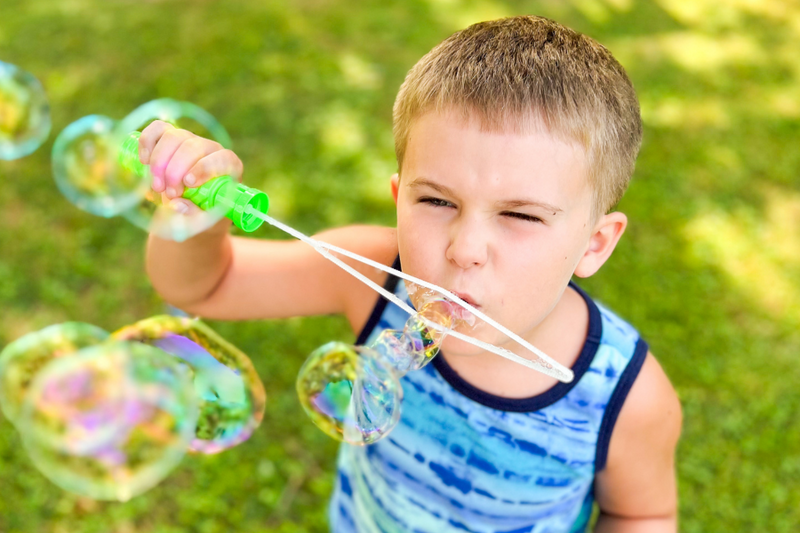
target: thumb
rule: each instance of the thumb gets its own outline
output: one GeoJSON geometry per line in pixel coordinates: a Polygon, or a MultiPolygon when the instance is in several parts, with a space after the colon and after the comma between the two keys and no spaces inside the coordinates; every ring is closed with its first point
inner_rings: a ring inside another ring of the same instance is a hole
{"type": "Polygon", "coordinates": [[[202,210],[189,200],[177,198],[170,201],[168,205],[170,208],[179,213],[183,214],[187,216],[191,216],[196,215],[202,212],[202,210]]]}

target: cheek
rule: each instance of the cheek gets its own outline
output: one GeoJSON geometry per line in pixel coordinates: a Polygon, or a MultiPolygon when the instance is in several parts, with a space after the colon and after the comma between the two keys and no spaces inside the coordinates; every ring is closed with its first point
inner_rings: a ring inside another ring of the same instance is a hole
{"type": "Polygon", "coordinates": [[[531,321],[536,322],[545,316],[557,301],[564,287],[571,278],[576,253],[559,238],[529,242],[522,246],[506,246],[503,253],[504,261],[497,267],[496,278],[502,288],[499,292],[498,309],[510,321],[520,324],[531,321]]]}
{"type": "Polygon", "coordinates": [[[403,272],[422,279],[429,280],[434,280],[435,266],[437,262],[437,255],[441,255],[441,243],[439,243],[441,232],[434,231],[423,221],[418,218],[409,217],[398,214],[398,222],[397,226],[399,251],[403,272]]]}

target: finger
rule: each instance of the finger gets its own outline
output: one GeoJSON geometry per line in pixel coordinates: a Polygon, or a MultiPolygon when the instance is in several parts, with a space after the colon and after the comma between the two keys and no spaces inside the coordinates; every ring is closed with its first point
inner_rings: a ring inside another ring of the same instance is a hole
{"type": "Polygon", "coordinates": [[[164,176],[164,172],[174,154],[183,142],[194,136],[191,132],[174,128],[165,130],[152,151],[150,158],[150,166],[153,177],[153,189],[158,192],[164,192],[166,187],[164,176]]]}
{"type": "Polygon", "coordinates": [[[180,145],[171,158],[164,172],[164,178],[167,196],[171,198],[176,198],[182,195],[184,188],[184,179],[188,171],[202,158],[222,148],[218,143],[196,136],[187,139],[180,145]]]}
{"type": "Polygon", "coordinates": [[[187,199],[179,198],[170,199],[165,193],[161,193],[162,206],[181,214],[194,215],[203,211],[203,210],[191,201],[187,199]]]}
{"type": "Polygon", "coordinates": [[[158,141],[167,129],[174,129],[174,126],[166,122],[160,120],[156,120],[143,129],[139,139],[138,150],[140,162],[146,165],[149,164],[151,154],[158,141]]]}
{"type": "Polygon", "coordinates": [[[190,201],[185,199],[176,198],[176,199],[171,200],[167,206],[172,209],[176,212],[188,216],[195,216],[203,211],[196,205],[190,201]]]}
{"type": "Polygon", "coordinates": [[[186,176],[186,179],[193,180],[196,187],[214,178],[225,175],[229,175],[237,181],[241,181],[243,169],[243,164],[236,154],[230,150],[226,149],[216,151],[202,158],[191,168],[186,176]]]}

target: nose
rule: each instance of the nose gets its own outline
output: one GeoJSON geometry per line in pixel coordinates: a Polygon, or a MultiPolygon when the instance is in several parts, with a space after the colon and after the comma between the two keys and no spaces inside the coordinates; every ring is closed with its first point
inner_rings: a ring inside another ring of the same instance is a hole
{"type": "Polygon", "coordinates": [[[462,219],[451,228],[450,241],[446,253],[446,258],[462,269],[467,269],[473,267],[482,265],[486,262],[488,255],[488,243],[486,234],[480,220],[470,220],[462,219]]]}

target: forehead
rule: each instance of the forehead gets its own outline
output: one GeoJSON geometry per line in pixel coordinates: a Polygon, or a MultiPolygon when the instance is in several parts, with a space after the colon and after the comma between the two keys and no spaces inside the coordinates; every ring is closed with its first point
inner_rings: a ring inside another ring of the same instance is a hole
{"type": "Polygon", "coordinates": [[[410,129],[402,171],[403,179],[407,184],[420,176],[467,193],[471,192],[487,196],[516,194],[534,194],[547,203],[569,203],[588,189],[588,167],[586,153],[580,145],[564,141],[549,133],[542,127],[531,127],[524,131],[499,131],[486,129],[479,120],[454,113],[431,113],[423,115],[416,120],[410,129]]]}

